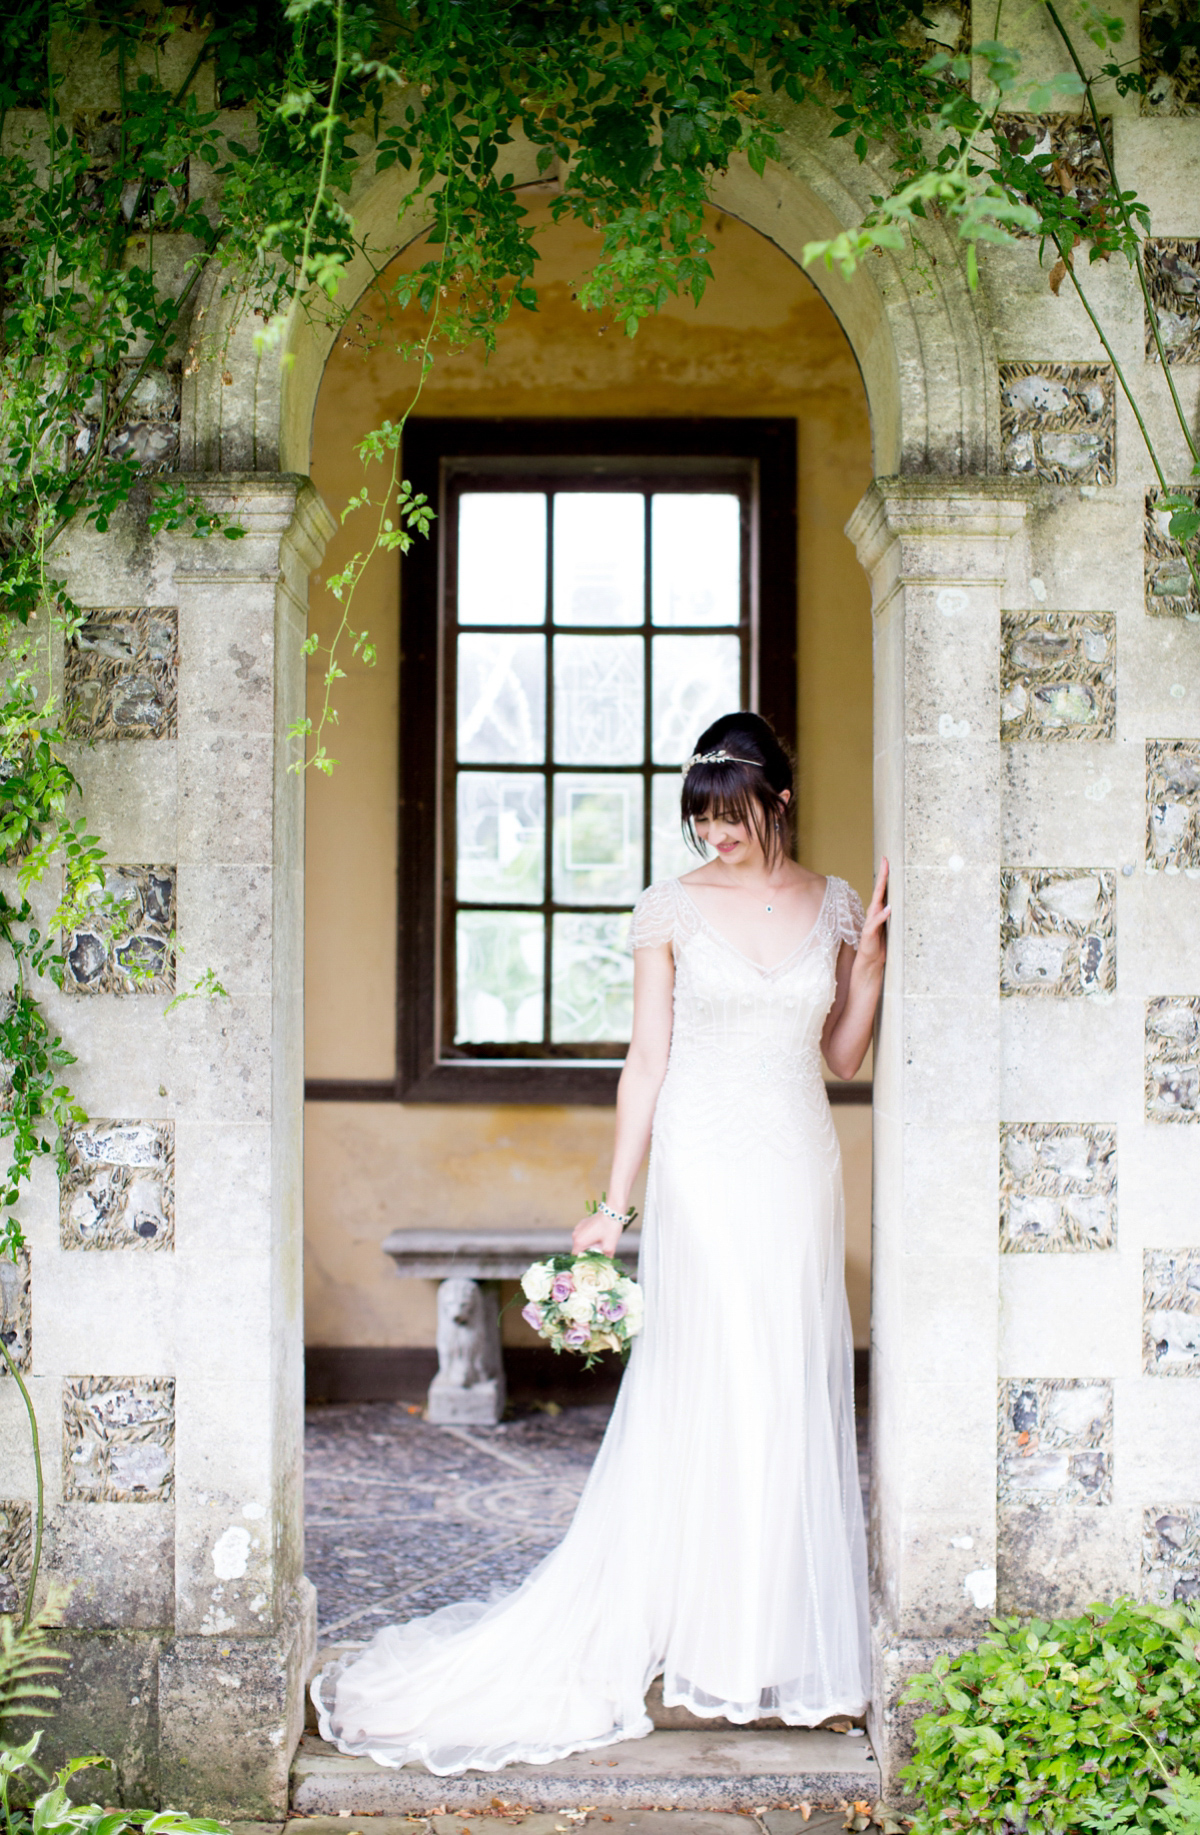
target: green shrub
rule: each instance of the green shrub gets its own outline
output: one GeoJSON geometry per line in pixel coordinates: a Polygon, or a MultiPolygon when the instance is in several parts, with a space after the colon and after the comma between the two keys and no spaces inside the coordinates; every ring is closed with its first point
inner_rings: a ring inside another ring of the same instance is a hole
{"type": "Polygon", "coordinates": [[[900,1777],[922,1804],[912,1835],[948,1835],[949,1831],[991,1830],[994,1835],[1095,1835],[1101,1831],[1145,1830],[1164,1835],[1200,1831],[1200,1606],[1146,1606],[1122,1598],[1111,1605],[1094,1605],[1080,1617],[1052,1622],[999,1619],[980,1646],[952,1660],[939,1657],[930,1673],[913,1679],[905,1697],[934,1707],[916,1723],[914,1759],[900,1777]]]}

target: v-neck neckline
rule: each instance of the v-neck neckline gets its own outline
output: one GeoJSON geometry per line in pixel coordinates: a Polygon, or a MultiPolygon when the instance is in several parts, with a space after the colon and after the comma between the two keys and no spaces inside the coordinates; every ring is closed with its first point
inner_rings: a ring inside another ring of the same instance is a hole
{"type": "Polygon", "coordinates": [[[833,881],[831,876],[827,876],[821,902],[816,918],[801,942],[776,963],[768,966],[756,961],[741,950],[721,931],[711,922],[682,880],[677,878],[675,882],[702,924],[716,939],[764,977],[773,975],[793,961],[807,946],[819,928],[823,917],[833,881]]]}

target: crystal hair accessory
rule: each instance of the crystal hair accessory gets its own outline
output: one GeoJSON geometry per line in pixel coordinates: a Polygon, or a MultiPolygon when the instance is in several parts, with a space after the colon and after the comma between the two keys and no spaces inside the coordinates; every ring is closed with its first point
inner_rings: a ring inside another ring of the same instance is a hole
{"type": "Polygon", "coordinates": [[[761,760],[749,760],[729,753],[722,748],[708,753],[694,755],[682,766],[682,773],[685,777],[693,767],[702,764],[733,762],[741,763],[761,768],[761,760]]]}

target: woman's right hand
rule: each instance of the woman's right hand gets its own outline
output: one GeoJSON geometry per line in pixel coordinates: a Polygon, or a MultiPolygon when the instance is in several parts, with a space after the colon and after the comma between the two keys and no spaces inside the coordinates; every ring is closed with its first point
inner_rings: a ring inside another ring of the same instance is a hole
{"type": "Polygon", "coordinates": [[[574,1253],[579,1254],[589,1249],[598,1249],[611,1258],[615,1253],[623,1231],[621,1224],[599,1212],[584,1217],[576,1224],[572,1237],[572,1248],[574,1253]]]}

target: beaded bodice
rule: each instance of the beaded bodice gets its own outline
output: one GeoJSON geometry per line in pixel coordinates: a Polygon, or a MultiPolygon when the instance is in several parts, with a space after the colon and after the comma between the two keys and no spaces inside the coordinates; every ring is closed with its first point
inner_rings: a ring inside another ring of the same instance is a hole
{"type": "Polygon", "coordinates": [[[635,949],[670,942],[675,962],[674,1019],[669,1065],[655,1116],[656,1140],[665,1128],[719,1126],[735,1134],[772,1135],[781,1152],[801,1152],[815,1143],[797,1124],[819,1122],[822,1139],[829,1119],[820,1063],[820,1036],[835,993],[836,962],[842,941],[857,946],[863,920],[861,903],[845,881],[830,877],[815,925],[801,943],[776,965],[764,970],[710,924],[679,879],[656,882],[641,895],[634,912],[630,942],[635,949]]]}

